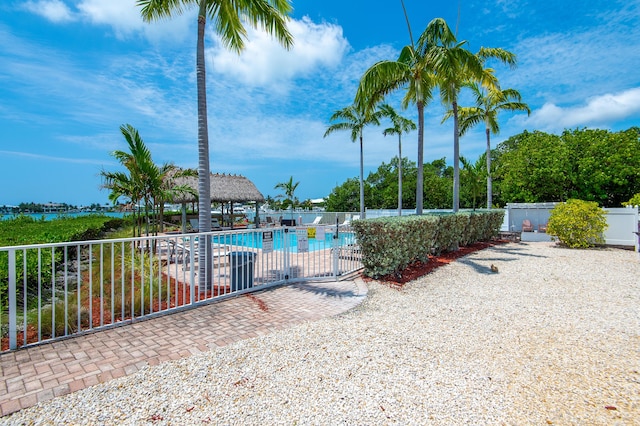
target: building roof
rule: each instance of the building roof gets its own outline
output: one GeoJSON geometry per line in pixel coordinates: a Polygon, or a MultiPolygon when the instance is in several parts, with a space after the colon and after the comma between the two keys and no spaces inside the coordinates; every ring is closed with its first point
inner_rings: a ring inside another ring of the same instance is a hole
{"type": "MultiPolygon", "coordinates": [[[[264,202],[265,198],[253,183],[247,178],[241,175],[221,174],[210,174],[210,183],[211,201],[223,203],[228,202],[245,202],[249,201],[264,202]]],[[[198,186],[198,176],[184,177],[172,178],[175,186],[186,186],[191,187],[197,194],[198,186]]],[[[197,196],[187,192],[183,192],[175,196],[172,202],[181,203],[193,202],[197,201],[197,196]]]]}

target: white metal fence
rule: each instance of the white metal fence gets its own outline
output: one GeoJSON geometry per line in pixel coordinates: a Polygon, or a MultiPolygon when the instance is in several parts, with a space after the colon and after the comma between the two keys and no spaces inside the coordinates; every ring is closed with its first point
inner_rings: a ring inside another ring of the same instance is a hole
{"type": "Polygon", "coordinates": [[[125,323],[173,310],[182,309],[210,301],[295,281],[336,280],[361,268],[361,254],[349,226],[307,226],[303,227],[273,227],[249,230],[167,235],[135,238],[74,242],[7,247],[0,247],[0,272],[6,264],[7,275],[0,274],[0,333],[3,351],[125,323]],[[206,240],[210,249],[201,266],[199,256],[200,246],[206,240]]]}

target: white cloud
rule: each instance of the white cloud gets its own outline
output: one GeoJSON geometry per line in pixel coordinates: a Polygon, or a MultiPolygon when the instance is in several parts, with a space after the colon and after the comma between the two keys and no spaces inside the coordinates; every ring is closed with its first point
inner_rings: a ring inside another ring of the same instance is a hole
{"type": "Polygon", "coordinates": [[[184,13],[157,22],[145,23],[141,16],[141,9],[131,0],[79,0],[73,9],[61,0],[35,0],[24,3],[23,8],[48,20],[55,23],[64,23],[78,21],[85,21],[95,25],[105,25],[111,27],[116,37],[120,39],[125,39],[141,32],[149,40],[156,43],[169,41],[181,42],[192,33],[195,38],[195,32],[189,30],[192,23],[195,28],[196,14],[188,11],[184,13]]]}
{"type": "Polygon", "coordinates": [[[38,154],[30,153],[26,152],[12,151],[0,150],[0,155],[3,155],[17,157],[24,157],[41,160],[69,163],[80,164],[89,164],[102,165],[106,163],[100,160],[88,159],[75,158],[54,156],[38,154]]]}
{"type": "Polygon", "coordinates": [[[77,18],[76,14],[64,3],[60,0],[41,0],[37,1],[28,1],[23,6],[25,9],[44,18],[56,23],[68,22],[76,20],[77,18]]]}
{"type": "Polygon", "coordinates": [[[195,8],[190,14],[188,9],[182,14],[176,14],[170,18],[151,23],[145,23],[141,16],[141,8],[137,6],[130,0],[82,0],[77,6],[85,18],[94,24],[104,24],[112,27],[118,38],[126,38],[135,33],[142,32],[149,41],[155,42],[171,40],[179,42],[184,40],[190,34],[189,25],[196,22],[195,8]]]}
{"type": "Polygon", "coordinates": [[[526,119],[521,116],[516,117],[512,120],[520,120],[525,125],[549,131],[554,131],[581,126],[594,127],[625,119],[636,114],[640,114],[640,88],[634,88],[623,92],[612,94],[606,94],[588,99],[586,105],[569,107],[560,107],[553,103],[546,103],[526,119]]]}
{"type": "Polygon", "coordinates": [[[313,23],[307,16],[300,20],[290,20],[288,27],[294,38],[294,47],[289,51],[285,50],[277,41],[264,31],[247,28],[248,38],[245,44],[245,49],[240,56],[226,49],[216,36],[216,45],[207,51],[213,60],[213,71],[234,78],[247,85],[252,86],[278,85],[298,76],[304,76],[315,70],[320,66],[331,67],[339,63],[349,46],[340,26],[326,23],[318,24],[313,23]]]}
{"type": "Polygon", "coordinates": [[[81,11],[84,17],[94,24],[104,24],[112,26],[118,35],[126,35],[133,31],[143,29],[144,24],[140,15],[140,8],[133,6],[132,1],[128,0],[112,0],[108,1],[100,0],[81,0],[76,7],[81,11]]]}

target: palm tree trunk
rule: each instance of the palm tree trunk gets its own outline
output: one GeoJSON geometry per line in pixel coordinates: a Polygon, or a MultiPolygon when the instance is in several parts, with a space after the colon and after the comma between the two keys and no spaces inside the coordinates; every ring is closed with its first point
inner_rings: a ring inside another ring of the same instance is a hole
{"type": "Polygon", "coordinates": [[[401,135],[399,132],[399,148],[398,171],[398,216],[402,216],[402,160],[401,139],[401,135]]]}
{"type": "Polygon", "coordinates": [[[488,126],[486,129],[487,148],[486,153],[487,175],[487,209],[492,209],[492,187],[491,164],[491,159],[490,136],[490,130],[488,126]]]}
{"type": "MultiPolygon", "coordinates": [[[[198,120],[198,153],[199,157],[198,166],[199,222],[199,232],[205,232],[211,231],[211,210],[210,183],[209,151],[207,113],[206,92],[206,79],[204,42],[206,22],[206,0],[200,0],[198,21],[197,40],[197,62],[196,66],[197,78],[198,120]]],[[[203,239],[201,238],[199,244],[199,288],[203,290],[211,287],[211,268],[209,268],[210,236],[203,239]]]]}
{"type": "Polygon", "coordinates": [[[360,218],[363,219],[365,218],[364,197],[364,178],[363,155],[363,136],[361,130],[360,137],[360,218]]]}
{"type": "Polygon", "coordinates": [[[453,158],[454,166],[453,195],[453,213],[458,212],[459,208],[459,199],[460,181],[459,158],[459,136],[458,117],[457,102],[455,99],[452,103],[453,116],[454,120],[454,160],[453,158]]]}
{"type": "Polygon", "coordinates": [[[417,169],[416,196],[416,215],[422,215],[423,209],[423,198],[424,190],[423,186],[424,178],[424,166],[423,168],[424,160],[424,104],[421,100],[417,102],[418,116],[418,147],[417,162],[418,160],[417,169]]]}

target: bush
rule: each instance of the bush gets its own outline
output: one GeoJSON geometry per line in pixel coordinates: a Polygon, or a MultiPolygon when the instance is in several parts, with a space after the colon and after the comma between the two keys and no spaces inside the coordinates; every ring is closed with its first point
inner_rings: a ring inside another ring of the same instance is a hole
{"type": "Polygon", "coordinates": [[[354,221],[352,225],[362,252],[362,259],[365,275],[377,278],[389,274],[399,274],[408,265],[416,261],[427,262],[430,255],[458,249],[459,245],[466,245],[474,242],[489,240],[498,233],[503,221],[504,211],[491,210],[482,212],[447,214],[416,215],[395,217],[388,217],[354,221]]]}
{"type": "Polygon", "coordinates": [[[603,233],[607,226],[605,211],[597,206],[597,202],[593,202],[571,199],[565,203],[559,204],[551,211],[547,230],[548,234],[557,237],[561,243],[571,248],[586,248],[604,242],[603,233]]]}
{"type": "Polygon", "coordinates": [[[636,193],[629,201],[621,203],[624,206],[640,206],[640,193],[636,193]]]}

